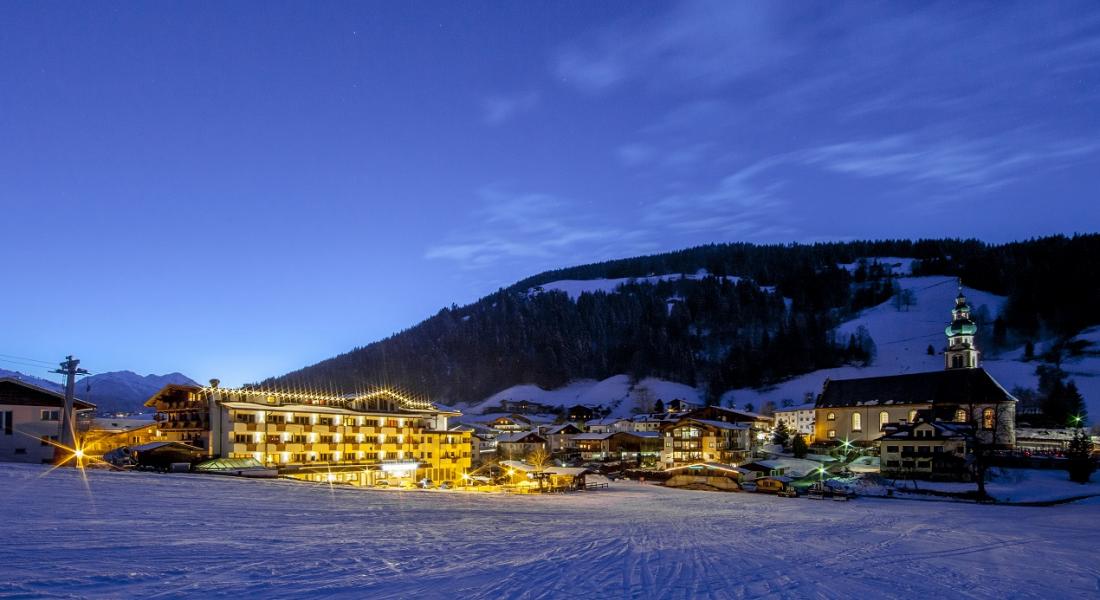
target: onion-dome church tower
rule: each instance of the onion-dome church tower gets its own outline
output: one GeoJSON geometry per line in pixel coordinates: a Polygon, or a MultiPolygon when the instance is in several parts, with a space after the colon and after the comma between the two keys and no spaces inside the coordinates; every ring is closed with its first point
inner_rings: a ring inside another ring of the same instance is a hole
{"type": "Polygon", "coordinates": [[[948,340],[948,345],[945,351],[945,368],[949,370],[956,369],[970,369],[979,367],[980,352],[975,345],[975,337],[977,330],[977,324],[972,320],[970,315],[971,309],[962,290],[962,285],[960,280],[958,295],[955,300],[955,306],[952,312],[953,319],[949,326],[944,330],[948,340]]]}

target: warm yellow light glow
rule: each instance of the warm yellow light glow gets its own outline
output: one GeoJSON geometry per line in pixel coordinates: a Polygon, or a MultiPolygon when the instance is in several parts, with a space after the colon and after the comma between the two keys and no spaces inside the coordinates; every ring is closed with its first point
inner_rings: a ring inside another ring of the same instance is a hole
{"type": "Polygon", "coordinates": [[[84,456],[84,451],[81,449],[75,449],[73,455],[78,459],[82,459],[84,456]]]}

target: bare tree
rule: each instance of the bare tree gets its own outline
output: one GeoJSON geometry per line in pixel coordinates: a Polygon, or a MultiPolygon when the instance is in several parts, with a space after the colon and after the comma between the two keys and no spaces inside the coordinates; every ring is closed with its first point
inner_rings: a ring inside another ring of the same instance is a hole
{"type": "Polygon", "coordinates": [[[526,457],[526,462],[533,467],[539,472],[542,472],[549,463],[551,458],[549,453],[543,448],[532,450],[526,457]]]}

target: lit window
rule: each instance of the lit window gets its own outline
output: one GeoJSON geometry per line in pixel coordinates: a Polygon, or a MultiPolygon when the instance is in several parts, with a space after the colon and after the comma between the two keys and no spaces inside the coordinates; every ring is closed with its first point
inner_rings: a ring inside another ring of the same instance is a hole
{"type": "Polygon", "coordinates": [[[862,427],[861,426],[861,414],[857,412],[852,414],[852,431],[861,431],[862,427]]]}
{"type": "Polygon", "coordinates": [[[917,414],[917,410],[914,409],[909,411],[908,416],[908,420],[910,423],[915,422],[917,414]]]}
{"type": "Polygon", "coordinates": [[[994,410],[991,408],[985,408],[982,412],[982,425],[983,429],[989,430],[994,428],[994,423],[995,419],[994,414],[994,410]]]}
{"type": "Polygon", "coordinates": [[[829,412],[827,415],[827,420],[831,421],[835,421],[837,415],[833,412],[829,412]]]}
{"type": "Polygon", "coordinates": [[[828,430],[827,435],[828,439],[835,439],[836,437],[836,430],[828,430]]]}
{"type": "Polygon", "coordinates": [[[879,419],[880,429],[884,427],[889,423],[889,415],[887,411],[881,411],[879,414],[879,419]]]}
{"type": "Polygon", "coordinates": [[[967,414],[966,410],[962,409],[958,409],[955,413],[954,422],[966,422],[967,418],[967,414]]]}

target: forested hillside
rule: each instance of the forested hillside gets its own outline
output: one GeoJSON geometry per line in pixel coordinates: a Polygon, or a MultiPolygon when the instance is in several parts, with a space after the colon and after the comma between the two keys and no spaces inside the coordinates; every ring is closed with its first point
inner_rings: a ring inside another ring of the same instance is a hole
{"type": "Polygon", "coordinates": [[[470,402],[517,383],[534,383],[550,389],[577,378],[599,379],[623,372],[637,378],[653,376],[701,387],[711,401],[728,389],[773,383],[794,375],[850,362],[863,363],[873,359],[874,341],[860,332],[837,340],[835,326],[856,312],[889,299],[895,293],[890,270],[873,262],[846,269],[840,266],[873,256],[912,257],[914,274],[961,275],[968,286],[1009,296],[1003,320],[995,324],[997,344],[1010,344],[1037,337],[1070,335],[1100,318],[1100,235],[1047,238],[994,246],[973,240],[880,241],[798,245],[717,244],[656,255],[598,263],[542,273],[462,307],[453,306],[401,333],[259,385],[333,385],[350,389],[365,385],[392,384],[447,403],[470,402]],[[705,269],[707,276],[628,283],[611,292],[582,293],[575,301],[561,291],[539,291],[539,286],[559,280],[628,278],[673,274],[694,274],[705,269]]]}

